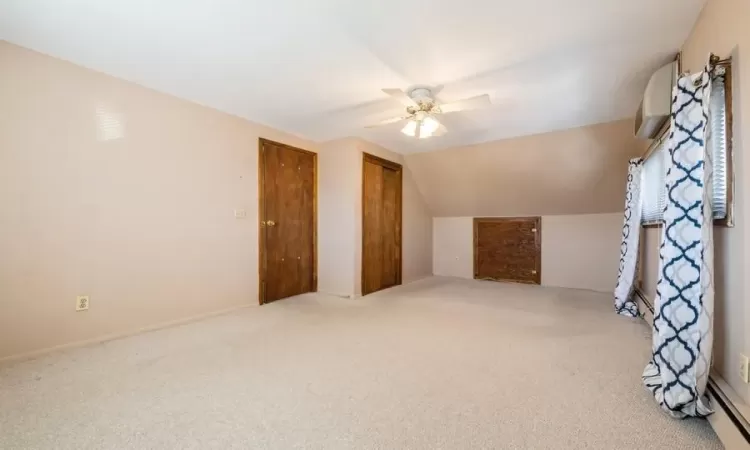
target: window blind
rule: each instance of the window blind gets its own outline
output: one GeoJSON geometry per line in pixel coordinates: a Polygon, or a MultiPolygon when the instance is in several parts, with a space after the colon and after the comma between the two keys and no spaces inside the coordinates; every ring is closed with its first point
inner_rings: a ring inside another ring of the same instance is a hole
{"type": "Polygon", "coordinates": [[[642,222],[655,222],[662,219],[666,200],[666,171],[665,158],[668,154],[666,149],[668,141],[666,135],[661,141],[657,143],[655,149],[644,163],[642,173],[642,222]]]}
{"type": "Polygon", "coordinates": [[[726,77],[722,75],[715,78],[712,83],[711,97],[709,102],[711,126],[710,146],[713,158],[713,207],[714,217],[719,219],[727,217],[727,188],[728,184],[727,163],[728,159],[727,130],[726,77]]]}

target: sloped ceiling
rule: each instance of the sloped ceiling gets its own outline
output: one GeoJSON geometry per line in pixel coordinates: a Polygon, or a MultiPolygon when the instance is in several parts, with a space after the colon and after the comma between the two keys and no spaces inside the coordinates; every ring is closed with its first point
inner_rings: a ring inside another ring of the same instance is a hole
{"type": "Polygon", "coordinates": [[[314,140],[322,141],[355,135],[402,153],[419,152],[610,121],[632,116],[651,72],[674,56],[696,19],[706,0],[376,0],[3,0],[0,4],[0,38],[16,44],[158,90],[314,140]],[[364,126],[403,112],[403,108],[379,90],[386,87],[405,88],[415,84],[446,85],[439,98],[445,102],[488,92],[495,105],[492,109],[446,116],[445,123],[451,131],[443,137],[420,140],[403,137],[395,126],[365,131],[364,126]]]}
{"type": "Polygon", "coordinates": [[[628,159],[642,155],[645,143],[633,138],[633,120],[622,120],[614,122],[439,151],[407,155],[406,162],[434,216],[524,216],[618,212],[623,210],[628,159]]]}

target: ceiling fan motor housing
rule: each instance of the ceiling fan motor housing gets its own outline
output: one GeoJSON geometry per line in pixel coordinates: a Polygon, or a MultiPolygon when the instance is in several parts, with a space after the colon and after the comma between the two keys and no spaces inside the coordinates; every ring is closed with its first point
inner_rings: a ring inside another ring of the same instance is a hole
{"type": "Polygon", "coordinates": [[[479,95],[439,105],[434,96],[441,92],[442,86],[415,85],[406,90],[396,89],[382,89],[383,92],[406,106],[407,115],[401,115],[380,121],[379,123],[368,128],[384,125],[406,122],[406,124],[402,130],[404,134],[414,137],[423,138],[434,136],[441,136],[447,132],[447,128],[439,122],[436,116],[443,114],[482,108],[491,106],[490,96],[486,94],[479,95]]]}
{"type": "Polygon", "coordinates": [[[419,108],[408,108],[414,111],[408,111],[412,114],[418,111],[422,111],[429,112],[435,105],[435,101],[432,95],[432,92],[430,88],[425,86],[416,86],[408,90],[409,97],[413,99],[419,106],[419,108]]]}

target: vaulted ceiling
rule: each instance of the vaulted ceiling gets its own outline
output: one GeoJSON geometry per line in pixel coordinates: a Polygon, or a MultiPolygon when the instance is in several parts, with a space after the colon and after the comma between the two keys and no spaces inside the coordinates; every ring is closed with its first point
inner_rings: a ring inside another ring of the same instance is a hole
{"type": "Polygon", "coordinates": [[[5,0],[0,3],[0,38],[11,42],[161,91],[318,141],[356,135],[402,153],[412,153],[611,121],[633,116],[649,74],[672,57],[686,37],[706,0],[376,0],[5,0]],[[488,92],[494,104],[492,109],[448,115],[444,121],[450,132],[444,136],[419,141],[403,136],[395,126],[364,130],[366,125],[403,112],[402,106],[381,92],[380,88],[404,88],[416,84],[445,85],[439,99],[445,102],[488,92]]]}

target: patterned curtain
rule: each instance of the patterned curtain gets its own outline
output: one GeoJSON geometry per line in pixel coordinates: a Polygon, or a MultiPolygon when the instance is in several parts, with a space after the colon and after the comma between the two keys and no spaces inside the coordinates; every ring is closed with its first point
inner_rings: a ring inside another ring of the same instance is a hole
{"type": "Polygon", "coordinates": [[[711,151],[706,147],[709,142],[708,110],[711,81],[709,68],[703,72],[680,78],[674,90],[666,181],[667,203],[665,208],[653,329],[652,358],[643,373],[644,384],[649,388],[662,408],[675,418],[702,417],[713,413],[704,397],[711,362],[713,317],[713,271],[712,168],[711,151]]]}
{"type": "Polygon", "coordinates": [[[629,160],[624,219],[618,277],[614,293],[615,301],[615,309],[618,314],[630,317],[638,317],[638,305],[633,299],[634,287],[638,264],[639,248],[639,240],[642,210],[641,199],[641,176],[643,161],[639,158],[629,160]]]}

